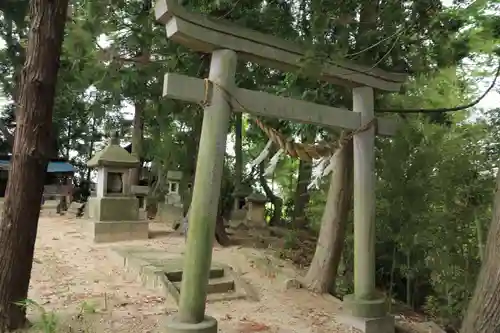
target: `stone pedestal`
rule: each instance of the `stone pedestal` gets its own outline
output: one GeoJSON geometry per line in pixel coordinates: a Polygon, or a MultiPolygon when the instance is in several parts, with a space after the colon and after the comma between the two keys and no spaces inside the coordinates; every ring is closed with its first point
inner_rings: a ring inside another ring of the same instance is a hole
{"type": "Polygon", "coordinates": [[[88,210],[89,218],[98,221],[134,221],[139,220],[139,200],[134,197],[120,197],[90,197],[87,204],[89,206],[88,210]]]}
{"type": "Polygon", "coordinates": [[[339,316],[339,321],[357,329],[365,333],[395,333],[395,326],[394,317],[387,313],[387,300],[383,297],[372,299],[364,299],[358,298],[353,294],[344,296],[343,303],[347,314],[339,316]]]}
{"type": "Polygon", "coordinates": [[[374,318],[367,318],[355,317],[347,314],[344,314],[336,316],[336,320],[340,323],[345,325],[350,328],[354,328],[364,333],[395,333],[395,318],[391,315],[386,315],[382,317],[374,318]]]}
{"type": "Polygon", "coordinates": [[[119,241],[148,239],[149,231],[149,224],[147,220],[143,220],[139,218],[139,203],[137,198],[133,197],[94,197],[89,199],[88,204],[88,218],[91,220],[83,222],[90,224],[89,228],[93,236],[94,242],[110,242],[119,241]]]}
{"type": "Polygon", "coordinates": [[[247,214],[247,210],[245,209],[234,209],[231,213],[231,220],[238,221],[242,221],[246,219],[247,214]]]}
{"type": "Polygon", "coordinates": [[[144,240],[149,238],[149,225],[148,221],[110,221],[102,222],[94,221],[90,223],[91,232],[93,236],[93,241],[96,243],[113,242],[135,240],[144,240]]]}
{"type": "Polygon", "coordinates": [[[382,297],[373,299],[364,299],[357,297],[354,294],[344,295],[343,301],[345,309],[352,315],[357,317],[366,318],[375,318],[384,317],[387,313],[387,303],[386,299],[382,297]]]}
{"type": "Polygon", "coordinates": [[[193,324],[185,323],[181,322],[175,315],[168,318],[165,323],[165,327],[163,331],[166,333],[218,333],[218,328],[217,322],[214,317],[206,316],[202,322],[193,324]]]}

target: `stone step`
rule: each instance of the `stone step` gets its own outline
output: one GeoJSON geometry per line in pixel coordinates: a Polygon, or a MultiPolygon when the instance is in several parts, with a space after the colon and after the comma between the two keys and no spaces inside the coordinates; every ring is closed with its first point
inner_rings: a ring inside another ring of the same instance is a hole
{"type": "MultiPolygon", "coordinates": [[[[175,270],[177,271],[173,271],[166,273],[167,277],[170,281],[174,283],[183,281],[182,280],[182,270],[175,270]]],[[[224,269],[222,268],[216,268],[212,267],[209,273],[209,279],[223,278],[224,274],[224,269]]]]}
{"type": "Polygon", "coordinates": [[[225,301],[236,300],[246,299],[246,295],[240,292],[234,291],[233,292],[225,293],[220,293],[208,294],[207,297],[207,303],[212,303],[225,301]]]}
{"type": "MultiPolygon", "coordinates": [[[[207,288],[207,294],[214,294],[231,293],[235,291],[235,284],[233,279],[229,277],[218,277],[216,278],[210,278],[209,281],[207,288]]],[[[181,282],[174,282],[175,287],[180,291],[181,286],[181,282]]]]}
{"type": "MultiPolygon", "coordinates": [[[[162,250],[146,250],[142,247],[137,248],[128,246],[123,248],[114,248],[113,251],[119,255],[128,272],[136,274],[140,277],[142,283],[149,288],[156,290],[160,293],[170,295],[178,305],[180,294],[180,288],[182,277],[183,257],[174,257],[162,250]]],[[[242,278],[228,265],[216,262],[212,262],[208,283],[207,302],[211,303],[230,300],[245,299],[258,300],[258,296],[242,278]]]]}

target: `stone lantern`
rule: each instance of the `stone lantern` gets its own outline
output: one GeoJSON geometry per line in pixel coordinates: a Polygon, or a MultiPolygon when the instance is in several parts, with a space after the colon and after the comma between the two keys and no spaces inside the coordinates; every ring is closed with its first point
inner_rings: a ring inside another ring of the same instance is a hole
{"type": "Polygon", "coordinates": [[[246,197],[252,193],[252,189],[248,186],[241,185],[238,189],[237,187],[232,194],[233,200],[233,206],[231,214],[231,220],[244,220],[247,214],[246,197]]]}
{"type": "Polygon", "coordinates": [[[248,226],[255,227],[263,227],[267,226],[265,219],[265,205],[268,201],[267,197],[261,194],[257,193],[253,193],[246,197],[246,205],[247,209],[246,222],[248,226]]]}
{"type": "Polygon", "coordinates": [[[173,206],[178,207],[182,207],[182,199],[180,193],[180,186],[183,175],[182,171],[169,170],[167,173],[167,194],[165,195],[166,203],[173,206]]]}
{"type": "Polygon", "coordinates": [[[88,217],[92,221],[94,241],[99,242],[121,241],[123,240],[148,239],[148,222],[143,220],[139,220],[139,200],[130,193],[129,174],[130,170],[137,167],[140,162],[134,155],[132,155],[119,145],[119,140],[116,133],[106,147],[90,159],[86,165],[90,168],[96,168],[98,172],[96,190],[96,195],[88,199],[88,217]]]}

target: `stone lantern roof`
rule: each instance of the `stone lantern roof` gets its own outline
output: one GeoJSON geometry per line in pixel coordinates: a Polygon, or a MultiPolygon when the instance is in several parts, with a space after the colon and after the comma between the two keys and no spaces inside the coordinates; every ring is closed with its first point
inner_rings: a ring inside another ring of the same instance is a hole
{"type": "Polygon", "coordinates": [[[243,184],[241,184],[239,188],[235,188],[235,189],[232,194],[233,197],[238,198],[244,198],[251,194],[252,193],[252,189],[251,186],[243,184]]]}
{"type": "Polygon", "coordinates": [[[183,175],[182,172],[183,171],[169,170],[167,172],[167,178],[168,180],[177,181],[181,181],[183,175]]]}
{"type": "Polygon", "coordinates": [[[253,192],[248,196],[246,197],[246,201],[254,203],[263,204],[265,204],[268,200],[266,196],[262,194],[253,192]]]}
{"type": "Polygon", "coordinates": [[[116,132],[115,134],[110,140],[108,145],[102,150],[96,153],[87,163],[88,167],[106,167],[129,168],[134,168],[138,166],[140,162],[138,158],[131,154],[120,146],[118,136],[116,132]]]}

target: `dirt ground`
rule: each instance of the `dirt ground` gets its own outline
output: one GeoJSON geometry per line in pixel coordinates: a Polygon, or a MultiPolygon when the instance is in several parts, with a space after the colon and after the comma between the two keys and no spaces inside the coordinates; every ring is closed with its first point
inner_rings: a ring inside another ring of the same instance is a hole
{"type": "MultiPolygon", "coordinates": [[[[183,236],[166,233],[147,241],[138,241],[109,244],[94,244],[81,227],[81,220],[58,217],[41,217],[40,221],[31,281],[29,297],[42,306],[47,311],[55,311],[59,320],[66,322],[60,325],[60,332],[127,332],[132,333],[159,332],[166,315],[177,312],[177,307],[170,295],[166,297],[157,291],[149,290],[142,286],[136,276],[124,272],[123,263],[110,248],[131,245],[144,247],[182,254],[184,246],[183,236]],[[76,316],[84,303],[97,312],[90,315],[76,316]],[[74,329],[82,324],[85,328],[74,329]],[[85,323],[92,320],[92,325],[85,323]]],[[[290,289],[284,291],[283,284],[269,277],[269,273],[257,268],[239,247],[223,248],[215,247],[214,252],[214,260],[227,263],[237,267],[260,296],[260,301],[239,300],[207,304],[207,314],[217,317],[219,324],[219,331],[232,333],[241,332],[316,332],[352,332],[351,329],[342,326],[336,322],[334,316],[339,311],[339,303],[333,298],[314,295],[304,290],[290,289]]],[[[31,311],[33,318],[37,317],[39,311],[31,311]]],[[[152,224],[153,229],[158,228],[158,224],[152,224]]]]}

